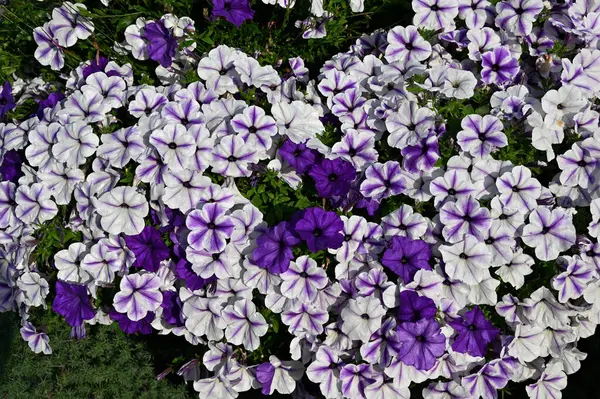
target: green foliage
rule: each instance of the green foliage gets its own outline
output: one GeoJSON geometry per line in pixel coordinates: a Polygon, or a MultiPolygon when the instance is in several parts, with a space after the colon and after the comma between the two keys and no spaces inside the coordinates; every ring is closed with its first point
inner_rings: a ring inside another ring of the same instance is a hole
{"type": "Polygon", "coordinates": [[[70,327],[56,317],[46,314],[37,323],[38,328],[43,326],[48,332],[53,352],[50,356],[34,354],[20,337],[17,316],[12,314],[1,314],[0,322],[0,397],[13,399],[48,398],[56,399],[87,398],[101,399],[126,398],[192,398],[198,395],[191,394],[184,384],[174,385],[167,381],[158,381],[152,363],[152,356],[144,344],[128,337],[122,333],[116,324],[109,326],[88,326],[88,336],[78,342],[69,337],[70,327]]]}

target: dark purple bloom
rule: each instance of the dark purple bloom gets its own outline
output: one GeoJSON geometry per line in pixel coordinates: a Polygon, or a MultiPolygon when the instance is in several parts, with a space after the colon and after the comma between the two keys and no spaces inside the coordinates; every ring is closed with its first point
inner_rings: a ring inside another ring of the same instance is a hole
{"type": "Polygon", "coordinates": [[[343,229],[343,223],[341,219],[335,212],[325,211],[321,208],[313,207],[305,210],[303,216],[295,225],[296,232],[302,239],[306,241],[308,247],[313,253],[326,248],[334,249],[339,248],[342,244],[344,238],[341,232],[343,229]]]}
{"type": "Polygon", "coordinates": [[[12,92],[12,87],[9,81],[5,81],[0,92],[0,119],[5,115],[12,109],[16,108],[16,104],[12,92]]]}
{"type": "Polygon", "coordinates": [[[150,58],[160,63],[164,67],[168,67],[172,64],[172,60],[175,55],[178,46],[177,39],[172,34],[169,29],[165,27],[163,21],[159,20],[159,21],[147,23],[144,29],[143,35],[148,42],[148,53],[150,58]]]}
{"type": "Polygon", "coordinates": [[[279,274],[288,270],[290,262],[293,258],[292,247],[300,243],[300,239],[293,235],[290,229],[290,225],[286,222],[282,222],[277,225],[266,230],[262,235],[257,238],[257,246],[253,252],[253,258],[255,263],[259,266],[267,269],[272,273],[279,274]]]}
{"type": "Polygon", "coordinates": [[[350,189],[351,184],[356,177],[356,170],[350,163],[339,158],[333,160],[325,159],[318,165],[314,165],[308,174],[315,180],[315,185],[317,189],[319,196],[325,198],[330,198],[333,196],[343,196],[347,194],[350,189]]]}
{"type": "Polygon", "coordinates": [[[433,135],[421,140],[418,144],[405,147],[401,150],[403,157],[403,165],[405,169],[412,173],[416,173],[422,171],[428,171],[432,170],[435,164],[440,157],[438,145],[438,138],[434,135],[433,135]]]}
{"type": "Polygon", "coordinates": [[[38,118],[42,118],[44,109],[48,108],[52,108],[62,100],[65,98],[64,94],[61,92],[53,92],[49,94],[47,98],[39,101],[39,107],[37,113],[38,118]]]}
{"type": "Polygon", "coordinates": [[[481,77],[483,82],[487,84],[493,84],[500,85],[512,81],[516,76],[520,69],[518,60],[512,56],[510,50],[505,47],[497,47],[492,50],[487,52],[482,55],[482,64],[481,77]]]}
{"type": "Polygon", "coordinates": [[[396,274],[406,283],[412,282],[415,274],[419,269],[431,270],[429,263],[431,256],[431,250],[428,244],[421,240],[413,240],[407,237],[400,236],[393,237],[389,248],[385,252],[382,258],[382,263],[389,268],[396,274]]]}
{"type": "Polygon", "coordinates": [[[171,325],[176,326],[183,326],[184,322],[182,316],[181,309],[182,305],[177,292],[173,291],[164,291],[163,294],[163,301],[161,305],[163,309],[163,313],[162,315],[164,320],[171,325]]]}
{"type": "Polygon", "coordinates": [[[82,76],[84,80],[90,75],[97,72],[103,72],[108,63],[108,59],[104,56],[100,56],[95,58],[90,61],[90,64],[85,66],[82,71],[82,76]]]}
{"type": "Polygon", "coordinates": [[[206,285],[217,280],[215,275],[207,279],[202,278],[195,273],[192,269],[192,264],[185,259],[181,259],[177,264],[175,269],[175,273],[177,277],[184,280],[188,289],[193,290],[197,290],[202,288],[206,285]]]}
{"type": "Polygon", "coordinates": [[[126,236],[125,241],[128,248],[135,254],[136,258],[133,266],[141,268],[151,272],[156,272],[159,268],[161,262],[169,257],[170,253],[169,249],[162,239],[161,234],[153,227],[146,225],[140,234],[133,236],[126,236]]]}
{"type": "Polygon", "coordinates": [[[56,295],[53,302],[53,310],[58,314],[64,317],[69,325],[74,326],[81,326],[85,320],[89,320],[95,317],[95,312],[92,306],[88,295],[86,285],[71,284],[58,280],[56,283],[56,295]]]}
{"type": "Polygon", "coordinates": [[[303,143],[297,144],[290,140],[286,140],[279,149],[279,152],[282,158],[286,161],[295,169],[297,173],[305,173],[314,165],[320,163],[320,154],[309,148],[303,143]]]}
{"type": "Polygon", "coordinates": [[[21,169],[22,161],[17,151],[11,150],[4,155],[4,159],[0,167],[0,173],[2,181],[11,181],[16,184],[17,182],[23,174],[21,169]]]}
{"type": "Polygon", "coordinates": [[[398,327],[397,334],[398,340],[401,344],[398,351],[398,359],[402,362],[408,365],[412,365],[419,370],[428,370],[433,367],[437,358],[444,354],[446,343],[446,338],[441,332],[439,324],[433,319],[423,319],[414,323],[408,322],[401,323],[398,327]]]}
{"type": "Polygon", "coordinates": [[[121,313],[114,311],[108,312],[112,320],[116,321],[123,332],[127,334],[134,334],[138,333],[143,335],[147,335],[152,333],[152,329],[151,322],[155,319],[155,315],[153,312],[149,312],[145,317],[137,321],[131,321],[126,314],[121,313]]]}
{"type": "Polygon", "coordinates": [[[437,308],[433,300],[425,296],[420,295],[414,291],[410,290],[405,290],[399,293],[399,305],[396,312],[396,315],[399,322],[416,322],[422,319],[433,319],[437,312],[437,308]]]}
{"type": "Polygon", "coordinates": [[[262,384],[262,389],[261,391],[263,395],[269,395],[271,392],[271,384],[272,384],[275,371],[275,368],[273,364],[269,362],[264,362],[259,365],[256,369],[256,377],[258,381],[262,384]]]}
{"type": "Polygon", "coordinates": [[[252,19],[255,11],[250,8],[250,4],[248,0],[212,0],[213,6],[212,16],[214,20],[218,17],[224,17],[229,22],[238,27],[242,25],[245,20],[252,19]]]}
{"type": "Polygon", "coordinates": [[[465,313],[461,319],[455,320],[447,323],[458,333],[452,345],[453,350],[460,353],[468,353],[473,356],[484,356],[486,352],[488,344],[494,340],[500,331],[494,327],[494,325],[486,319],[484,314],[478,307],[474,307],[471,311],[465,313]]]}

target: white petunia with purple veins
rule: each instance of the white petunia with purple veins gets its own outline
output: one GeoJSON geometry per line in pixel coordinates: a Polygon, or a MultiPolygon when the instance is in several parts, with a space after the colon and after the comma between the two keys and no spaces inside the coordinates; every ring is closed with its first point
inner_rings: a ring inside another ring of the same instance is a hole
{"type": "Polygon", "coordinates": [[[164,297],[159,289],[161,284],[160,279],[155,273],[133,273],[123,277],[120,284],[120,290],[115,296],[113,301],[116,312],[126,313],[128,318],[132,321],[137,321],[143,319],[150,312],[156,311],[160,306],[164,297]]]}
{"type": "Polygon", "coordinates": [[[572,216],[565,210],[561,208],[550,210],[547,208],[538,208],[529,215],[529,223],[523,229],[522,240],[527,245],[535,248],[536,257],[541,260],[547,261],[556,259],[560,253],[568,249],[575,244],[576,234],[575,228],[572,221],[572,216]]]}
{"type": "Polygon", "coordinates": [[[225,336],[228,342],[238,345],[243,345],[247,350],[252,351],[256,349],[260,346],[260,337],[266,334],[268,329],[268,325],[262,315],[256,311],[256,308],[253,302],[246,299],[241,299],[223,309],[222,316],[227,325],[225,336]]]}

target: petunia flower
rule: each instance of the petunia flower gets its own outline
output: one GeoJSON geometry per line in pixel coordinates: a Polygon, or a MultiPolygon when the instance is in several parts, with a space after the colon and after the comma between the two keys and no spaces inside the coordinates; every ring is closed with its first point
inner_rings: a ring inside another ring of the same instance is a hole
{"type": "Polygon", "coordinates": [[[252,19],[255,12],[250,8],[250,4],[248,0],[212,0],[213,7],[212,14],[212,18],[223,17],[229,22],[233,24],[238,28],[242,25],[244,21],[252,19]]]}
{"type": "Polygon", "coordinates": [[[163,300],[163,296],[159,289],[160,285],[160,278],[155,273],[135,273],[124,276],[120,284],[120,290],[114,297],[114,306],[116,311],[120,313],[126,313],[128,318],[132,321],[138,321],[145,318],[148,313],[156,311],[160,306],[163,300]]]}
{"type": "Polygon", "coordinates": [[[160,129],[153,131],[149,139],[150,144],[157,150],[166,165],[175,172],[180,172],[184,170],[190,162],[190,158],[195,154],[196,148],[195,141],[191,134],[189,134],[184,126],[180,124],[169,124],[160,129]]]}
{"type": "Polygon", "coordinates": [[[467,392],[473,397],[493,398],[498,396],[497,390],[502,389],[506,386],[509,380],[509,375],[502,370],[498,364],[492,364],[491,362],[486,364],[476,373],[463,377],[461,382],[462,386],[466,388],[467,392]]]}
{"type": "Polygon", "coordinates": [[[341,388],[343,396],[361,399],[366,399],[365,393],[367,387],[375,382],[375,377],[377,374],[373,368],[373,365],[363,363],[361,364],[347,364],[343,366],[340,372],[341,388]]]}
{"type": "Polygon", "coordinates": [[[15,202],[17,205],[15,209],[15,214],[18,219],[24,223],[36,223],[40,224],[57,216],[58,209],[54,201],[50,199],[51,192],[41,183],[35,183],[30,186],[25,186],[21,185],[17,189],[15,197],[15,202]]]}
{"type": "Polygon", "coordinates": [[[462,170],[449,170],[442,176],[437,177],[430,181],[428,187],[430,192],[434,197],[434,204],[439,207],[445,203],[460,198],[464,198],[470,196],[476,196],[478,191],[478,187],[476,183],[473,183],[468,173],[462,170]]]}
{"type": "Polygon", "coordinates": [[[333,196],[343,196],[347,194],[350,189],[350,186],[356,177],[356,172],[354,168],[350,163],[338,158],[333,160],[325,159],[319,164],[314,165],[308,173],[315,181],[315,186],[320,197],[325,198],[330,198],[333,196]]]}
{"type": "Polygon", "coordinates": [[[341,310],[341,319],[342,321],[341,330],[352,339],[359,340],[363,342],[368,342],[372,334],[381,327],[381,320],[385,311],[379,299],[372,297],[359,297],[355,299],[350,299],[345,307],[341,310]]]}
{"type": "Polygon", "coordinates": [[[458,199],[456,202],[447,202],[439,211],[440,222],[444,224],[442,232],[444,239],[450,243],[456,243],[463,240],[466,234],[482,239],[486,235],[491,225],[491,220],[489,211],[486,207],[481,207],[473,197],[469,196],[458,199]]]}
{"type": "Polygon", "coordinates": [[[411,282],[416,272],[421,269],[431,270],[429,263],[431,256],[431,251],[428,244],[421,240],[413,240],[409,238],[401,236],[392,237],[391,243],[384,253],[381,260],[382,264],[388,267],[406,283],[411,282]]]}
{"type": "Polygon", "coordinates": [[[524,215],[528,211],[534,210],[537,206],[537,200],[541,194],[541,185],[538,180],[532,177],[531,170],[526,167],[520,165],[515,167],[510,171],[503,174],[496,180],[496,186],[500,194],[499,199],[501,205],[508,209],[513,209],[524,215]]]}
{"type": "MultiPolygon", "coordinates": [[[[94,90],[88,90],[84,91],[77,91],[66,98],[63,109],[58,112],[58,116],[63,116],[69,123],[76,122],[80,122],[91,123],[98,122],[105,118],[105,115],[111,110],[111,106],[104,102],[104,98],[103,95],[94,90]]],[[[79,124],[78,126],[85,126],[85,124],[79,124]]]]}
{"type": "Polygon", "coordinates": [[[327,398],[339,397],[341,393],[338,386],[340,370],[343,363],[340,359],[338,353],[330,347],[323,345],[317,351],[314,360],[307,366],[306,374],[311,382],[318,383],[322,394],[327,398]]]}
{"type": "Polygon", "coordinates": [[[0,93],[0,120],[10,111],[16,107],[15,99],[14,99],[12,86],[9,81],[5,81],[1,88],[0,93]]]}
{"type": "Polygon", "coordinates": [[[361,184],[360,191],[363,196],[374,199],[378,201],[384,198],[402,193],[406,187],[406,181],[401,172],[400,164],[395,161],[387,161],[385,164],[376,163],[367,168],[365,174],[365,179],[361,184]]]}
{"type": "Polygon", "coordinates": [[[290,262],[288,270],[279,275],[282,280],[281,289],[284,296],[291,299],[297,299],[303,303],[312,303],[317,297],[319,290],[323,290],[329,281],[324,270],[318,267],[316,262],[305,255],[299,257],[294,261],[290,262]]]}
{"type": "Polygon", "coordinates": [[[126,96],[125,92],[127,85],[126,81],[121,76],[109,76],[103,72],[96,72],[86,77],[86,84],[80,88],[83,91],[92,91],[101,94],[104,98],[102,103],[112,109],[119,108],[123,105],[126,96]]]}
{"type": "Polygon", "coordinates": [[[336,142],[332,147],[332,153],[351,163],[354,168],[359,171],[365,169],[368,165],[376,162],[378,154],[375,148],[375,136],[373,133],[349,129],[339,142],[336,142]]]}
{"type": "Polygon", "coordinates": [[[159,21],[150,22],[145,25],[142,32],[142,37],[147,41],[147,49],[149,58],[158,62],[164,67],[169,67],[172,63],[173,58],[176,54],[178,45],[177,40],[173,35],[170,29],[167,28],[163,20],[157,20],[159,21]]]}
{"type": "Polygon", "coordinates": [[[104,134],[100,136],[102,143],[97,149],[96,155],[108,159],[111,165],[117,168],[123,168],[132,160],[137,161],[145,150],[146,148],[143,141],[141,133],[136,126],[120,129],[113,133],[109,134],[104,134]]]}
{"type": "Polygon", "coordinates": [[[291,306],[287,306],[287,310],[283,311],[281,315],[282,322],[289,327],[289,332],[297,336],[301,336],[305,334],[316,335],[322,334],[324,330],[323,325],[327,322],[329,315],[327,311],[323,310],[319,307],[309,303],[302,303],[299,301],[294,301],[291,306]]]}
{"type": "Polygon", "coordinates": [[[415,26],[433,30],[438,30],[449,31],[453,30],[455,26],[454,19],[458,14],[458,10],[457,3],[452,0],[412,0],[412,7],[415,14],[413,18],[413,23],[415,26]]]}
{"type": "Polygon", "coordinates": [[[129,334],[136,334],[147,335],[152,333],[153,329],[151,323],[155,318],[155,312],[150,312],[143,318],[137,321],[133,321],[125,314],[114,311],[111,312],[109,312],[110,318],[118,323],[119,327],[124,333],[129,334]]]}
{"type": "Polygon", "coordinates": [[[555,260],[561,252],[566,250],[575,244],[575,228],[573,224],[571,215],[561,208],[557,208],[553,210],[546,208],[537,208],[529,216],[529,223],[523,228],[522,238],[523,242],[527,245],[535,248],[535,253],[537,258],[543,261],[555,260]]]}
{"type": "Polygon", "coordinates": [[[133,187],[121,186],[103,194],[97,199],[93,198],[92,202],[98,213],[101,216],[100,223],[103,229],[111,234],[117,234],[124,233],[127,235],[135,235],[140,233],[144,227],[144,217],[148,215],[149,208],[148,204],[144,196],[138,193],[133,187]]]}
{"type": "Polygon", "coordinates": [[[329,211],[325,211],[320,208],[312,207],[303,211],[302,216],[294,225],[294,229],[300,238],[306,241],[308,248],[313,252],[328,248],[335,249],[341,246],[344,238],[341,232],[343,228],[343,224],[339,216],[333,212],[329,211]]]}
{"type": "Polygon", "coordinates": [[[418,370],[428,370],[433,367],[437,358],[444,354],[446,346],[446,338],[441,332],[440,327],[436,321],[432,319],[422,319],[415,322],[406,322],[400,323],[397,329],[397,338],[400,344],[398,352],[398,359],[405,364],[414,366],[418,370]]]}
{"type": "Polygon", "coordinates": [[[277,132],[276,121],[271,117],[266,115],[265,111],[261,108],[256,106],[250,106],[241,113],[233,117],[231,121],[231,127],[244,141],[249,147],[257,149],[258,152],[266,152],[272,147],[272,138],[277,132]]]}
{"type": "Polygon", "coordinates": [[[386,237],[391,238],[395,236],[404,236],[415,240],[423,237],[427,229],[427,222],[425,218],[417,212],[416,214],[411,206],[403,204],[393,212],[385,216],[381,220],[381,225],[383,229],[383,233],[386,237]]]}
{"type": "Polygon", "coordinates": [[[461,123],[462,130],[457,133],[457,141],[463,151],[468,152],[475,157],[483,158],[488,156],[498,148],[504,147],[509,144],[506,137],[502,131],[503,127],[501,121],[496,117],[489,115],[482,116],[475,114],[465,116],[461,123]]]}
{"type": "Polygon", "coordinates": [[[136,93],[134,100],[129,103],[128,110],[131,115],[138,118],[151,115],[152,113],[160,111],[168,102],[167,98],[162,93],[158,93],[154,90],[149,88],[145,88],[136,93]]]}
{"type": "Polygon", "coordinates": [[[565,303],[570,299],[577,299],[583,294],[584,290],[593,280],[596,274],[580,257],[574,256],[569,261],[566,270],[553,278],[551,282],[553,288],[558,291],[558,298],[561,303],[565,303]]]}
{"type": "Polygon", "coordinates": [[[533,23],[540,12],[544,9],[544,3],[540,0],[510,0],[496,5],[496,9],[497,15],[495,19],[496,26],[511,32],[518,36],[526,36],[530,34],[532,30],[533,23]]]}
{"type": "Polygon", "coordinates": [[[250,176],[251,172],[250,165],[257,163],[259,158],[255,147],[245,142],[240,136],[234,135],[223,137],[213,150],[213,159],[211,165],[212,171],[225,176],[234,177],[250,176]]]}
{"type": "Polygon", "coordinates": [[[324,131],[324,124],[319,120],[319,116],[316,110],[308,104],[301,101],[293,101],[289,104],[285,102],[275,103],[271,111],[277,123],[279,134],[287,136],[291,140],[296,143],[301,143],[312,138],[324,131]]]}
{"type": "Polygon", "coordinates": [[[418,103],[414,101],[403,102],[397,113],[392,113],[389,117],[385,119],[385,125],[389,132],[387,141],[390,146],[401,149],[408,145],[416,145],[421,139],[426,138],[430,135],[430,131],[433,127],[435,122],[435,112],[426,107],[419,107],[418,103]]]}
{"type": "Polygon", "coordinates": [[[311,149],[304,143],[296,143],[291,140],[285,140],[281,147],[279,149],[280,156],[294,168],[297,173],[304,173],[310,170],[310,169],[314,164],[318,164],[320,156],[317,151],[311,149]]]}
{"type": "Polygon", "coordinates": [[[85,285],[70,284],[60,280],[56,282],[56,295],[53,301],[53,310],[58,314],[64,317],[69,325],[75,327],[82,326],[85,320],[89,320],[94,318],[95,312],[93,308],[85,285]]]}
{"type": "Polygon", "coordinates": [[[210,298],[205,298],[198,296],[193,296],[183,301],[182,312],[185,318],[185,325],[188,330],[197,337],[205,336],[210,340],[221,340],[224,335],[224,330],[228,326],[222,316],[222,305],[220,299],[210,298]]]}
{"type": "Polygon", "coordinates": [[[557,157],[557,164],[561,170],[560,179],[561,184],[572,187],[573,186],[579,186],[583,188],[587,188],[595,183],[596,179],[594,175],[598,165],[598,161],[594,158],[577,143],[574,143],[571,149],[562,154],[557,157]]]}
{"type": "Polygon", "coordinates": [[[142,268],[150,272],[157,272],[161,262],[167,259],[170,254],[170,250],[164,242],[159,232],[153,226],[145,226],[142,232],[136,235],[129,235],[125,237],[125,242],[128,248],[134,253],[135,257],[134,267],[142,268]]]}
{"type": "Polygon", "coordinates": [[[81,269],[89,275],[97,286],[101,286],[104,284],[109,284],[113,282],[116,273],[122,272],[124,266],[121,257],[118,251],[111,251],[108,239],[101,239],[91,247],[89,253],[86,254],[81,261],[81,269]]]}
{"type": "Polygon", "coordinates": [[[416,26],[410,25],[405,27],[398,26],[388,31],[387,36],[388,45],[385,51],[385,57],[389,62],[400,61],[398,60],[407,61],[413,60],[424,61],[431,55],[431,47],[430,43],[423,39],[419,33],[416,26]]]}
{"type": "Polygon", "coordinates": [[[225,337],[227,341],[236,345],[243,345],[247,350],[252,351],[256,349],[260,346],[260,337],[266,334],[268,326],[263,316],[257,311],[253,302],[245,299],[241,299],[234,304],[228,306],[223,309],[222,314],[223,319],[227,325],[225,332],[225,337]]]}
{"type": "Polygon", "coordinates": [[[467,284],[476,284],[489,277],[489,268],[492,256],[487,249],[485,243],[481,242],[475,237],[471,235],[466,235],[463,241],[457,243],[451,246],[441,245],[439,250],[445,263],[445,270],[449,277],[454,280],[459,280],[467,284]]]}
{"type": "Polygon", "coordinates": [[[227,208],[217,203],[208,203],[200,209],[194,210],[188,214],[186,221],[186,225],[191,231],[188,237],[188,243],[194,248],[200,250],[205,250],[211,252],[220,252],[225,248],[226,240],[231,236],[234,226],[230,216],[227,213],[227,208]]]}
{"type": "Polygon", "coordinates": [[[533,384],[527,385],[525,388],[529,397],[533,399],[540,399],[550,397],[561,397],[562,395],[561,391],[567,387],[567,376],[563,370],[563,368],[558,362],[553,364],[550,364],[546,367],[537,381],[533,384]]]}
{"type": "Polygon", "coordinates": [[[424,172],[428,172],[432,170],[435,164],[440,157],[438,142],[438,139],[434,134],[424,139],[421,139],[417,144],[404,147],[401,151],[403,157],[403,167],[408,171],[412,173],[424,172]]]}
{"type": "Polygon", "coordinates": [[[54,33],[48,22],[41,27],[36,27],[33,31],[34,40],[38,46],[35,51],[34,56],[39,63],[44,66],[50,66],[52,70],[58,71],[64,67],[64,53],[63,48],[59,45],[54,37],[54,33]]]}
{"type": "Polygon", "coordinates": [[[281,361],[276,356],[271,355],[268,362],[260,364],[256,369],[256,378],[262,385],[262,395],[271,395],[276,391],[283,395],[292,393],[296,387],[296,381],[300,380],[304,372],[304,368],[300,362],[292,361],[281,361]]]}
{"type": "Polygon", "coordinates": [[[459,0],[458,8],[459,18],[464,20],[466,25],[469,30],[479,29],[483,28],[488,18],[488,9],[492,4],[487,0],[459,0]]]}
{"type": "Polygon", "coordinates": [[[81,15],[80,10],[87,11],[87,8],[84,4],[78,3],[65,2],[61,7],[54,8],[52,12],[52,18],[49,24],[51,28],[55,38],[59,45],[66,47],[71,47],[79,40],[84,40],[91,36],[94,30],[94,24],[87,18],[81,15]]]}
{"type": "Polygon", "coordinates": [[[460,353],[467,353],[473,356],[484,356],[487,351],[488,344],[492,342],[498,334],[499,330],[493,326],[493,324],[486,319],[484,314],[478,307],[474,307],[473,309],[467,312],[459,319],[454,321],[450,321],[449,324],[457,333],[452,346],[453,350],[460,353]]]}
{"type": "Polygon", "coordinates": [[[482,54],[482,64],[481,77],[483,82],[489,85],[491,84],[502,85],[512,81],[516,76],[520,69],[519,63],[512,55],[509,49],[503,46],[501,46],[482,54]]]}
{"type": "Polygon", "coordinates": [[[99,137],[93,133],[92,127],[81,121],[77,121],[67,125],[65,130],[58,130],[56,138],[56,142],[52,147],[52,154],[58,161],[65,162],[70,167],[77,167],[85,163],[87,158],[94,154],[99,143],[99,137]]]}
{"type": "Polygon", "coordinates": [[[28,321],[23,321],[20,330],[21,337],[25,340],[32,351],[37,354],[42,353],[46,355],[52,354],[52,350],[49,343],[49,338],[46,334],[42,332],[38,332],[34,326],[28,321]]]}
{"type": "Polygon", "coordinates": [[[218,279],[233,278],[237,278],[241,275],[240,258],[240,254],[233,245],[227,245],[223,251],[215,252],[210,252],[203,250],[197,250],[189,246],[186,250],[186,259],[192,263],[192,270],[201,277],[207,279],[215,275],[218,279]]]}

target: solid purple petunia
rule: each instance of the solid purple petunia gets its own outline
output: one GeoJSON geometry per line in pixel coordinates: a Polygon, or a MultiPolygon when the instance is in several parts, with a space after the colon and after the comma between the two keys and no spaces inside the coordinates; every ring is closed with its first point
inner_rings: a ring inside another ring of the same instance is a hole
{"type": "Polygon", "coordinates": [[[313,252],[328,248],[333,249],[339,248],[342,244],[344,238],[341,232],[344,226],[342,220],[335,212],[325,211],[320,208],[314,207],[309,208],[304,211],[301,219],[296,222],[295,226],[295,230],[300,237],[305,240],[309,249],[313,252]]]}
{"type": "Polygon", "coordinates": [[[300,243],[300,239],[293,235],[287,222],[282,222],[277,225],[266,230],[262,235],[257,238],[257,246],[253,252],[253,258],[255,263],[259,266],[267,269],[272,273],[283,273],[289,268],[290,262],[293,258],[292,247],[300,243]]]}
{"type": "Polygon", "coordinates": [[[350,189],[351,184],[356,177],[356,171],[352,164],[339,158],[333,160],[325,159],[319,164],[312,167],[309,174],[315,181],[315,186],[320,197],[325,198],[330,198],[334,196],[343,196],[347,194],[350,189]]]}
{"type": "Polygon", "coordinates": [[[144,269],[151,272],[156,272],[160,266],[160,262],[161,262],[169,257],[170,253],[169,249],[162,239],[161,234],[153,227],[147,225],[140,234],[133,236],[125,236],[125,241],[128,248],[135,254],[136,258],[133,266],[144,269]]]}
{"type": "Polygon", "coordinates": [[[488,344],[492,342],[499,333],[499,329],[495,328],[492,323],[488,321],[479,307],[474,307],[472,310],[465,313],[462,318],[449,322],[449,325],[458,333],[452,345],[453,350],[460,353],[468,353],[473,356],[485,356],[488,344]]]}
{"type": "Polygon", "coordinates": [[[89,320],[95,317],[95,312],[91,304],[85,285],[70,284],[57,279],[56,286],[56,296],[53,302],[53,310],[60,315],[65,317],[68,324],[74,327],[83,325],[84,320],[89,320]]]}
{"type": "Polygon", "coordinates": [[[238,27],[242,25],[244,21],[248,20],[253,18],[255,12],[250,8],[250,4],[248,0],[212,0],[213,8],[212,15],[213,19],[220,17],[224,17],[229,22],[238,27]]]}
{"type": "Polygon", "coordinates": [[[144,28],[143,36],[148,42],[148,54],[151,59],[157,61],[164,67],[168,67],[172,64],[172,60],[176,53],[178,45],[177,40],[168,28],[166,28],[163,20],[148,23],[144,28]]]}
{"type": "Polygon", "coordinates": [[[416,272],[421,269],[431,270],[429,263],[431,256],[431,250],[428,244],[421,240],[413,240],[407,237],[401,236],[396,236],[392,238],[390,246],[385,252],[382,258],[382,264],[386,266],[403,279],[406,284],[412,281],[416,272]]]}

